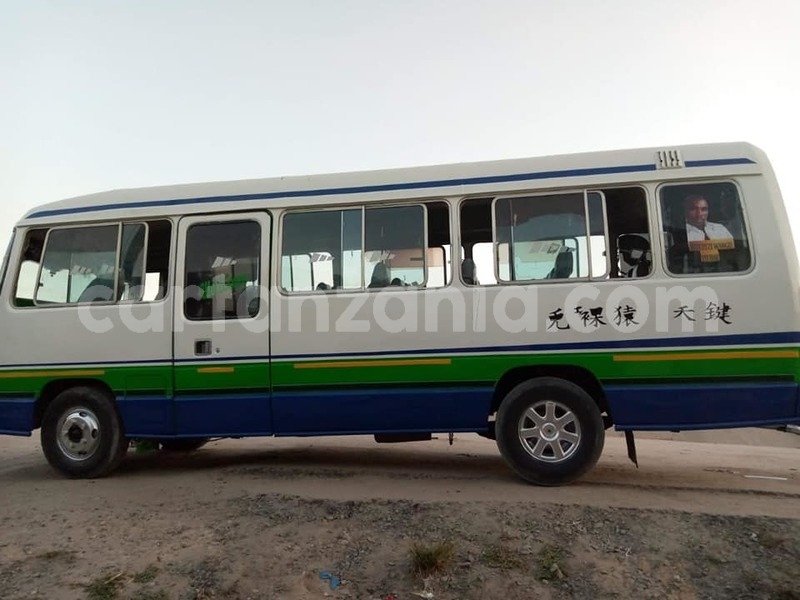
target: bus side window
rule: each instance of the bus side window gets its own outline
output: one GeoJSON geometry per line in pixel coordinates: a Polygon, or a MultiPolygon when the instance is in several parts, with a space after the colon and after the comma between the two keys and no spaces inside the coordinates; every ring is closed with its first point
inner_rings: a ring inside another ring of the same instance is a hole
{"type": "Polygon", "coordinates": [[[29,231],[26,235],[21,257],[14,294],[14,305],[20,307],[29,307],[34,305],[33,299],[36,289],[36,279],[41,261],[42,252],[47,231],[46,229],[35,229],[29,231]]]}
{"type": "Polygon", "coordinates": [[[427,240],[426,259],[425,263],[427,268],[426,287],[431,288],[443,287],[450,284],[452,267],[450,224],[450,208],[445,202],[438,201],[426,203],[427,217],[427,240]]]}
{"type": "Polygon", "coordinates": [[[170,221],[165,220],[147,221],[148,231],[143,288],[141,300],[147,302],[160,300],[166,297],[168,293],[172,226],[170,221]]]}
{"type": "MultiPolygon", "coordinates": [[[[367,288],[421,286],[424,280],[426,288],[439,288],[450,284],[450,256],[449,207],[443,202],[432,202],[424,205],[428,212],[428,246],[424,249],[420,243],[418,248],[412,243],[409,248],[394,248],[381,261],[374,265],[367,288]]],[[[383,257],[385,253],[367,253],[376,259],[383,257]]]]}
{"type": "Polygon", "coordinates": [[[164,220],[122,224],[119,257],[116,250],[120,224],[56,229],[50,230],[50,239],[46,229],[29,230],[25,237],[13,300],[14,306],[23,307],[54,303],[112,302],[115,285],[117,290],[116,301],[154,301],[166,296],[170,260],[171,222],[164,220]],[[37,283],[41,266],[42,275],[37,283]],[[45,263],[42,268],[43,252],[45,263]],[[48,249],[44,247],[47,238],[48,249]]]}
{"type": "Polygon", "coordinates": [[[49,233],[46,239],[33,300],[35,305],[50,304],[72,304],[96,302],[110,302],[114,300],[115,274],[117,270],[117,250],[120,227],[118,223],[74,227],[54,228],[49,233]]]}
{"type": "Polygon", "coordinates": [[[122,227],[122,234],[118,267],[119,281],[116,301],[133,301],[140,300],[143,295],[145,248],[147,233],[147,226],[142,223],[125,223],[122,227]]]}
{"type": "Polygon", "coordinates": [[[20,307],[48,304],[71,304],[98,300],[111,301],[113,293],[117,234],[120,228],[117,223],[97,226],[73,227],[48,230],[42,229],[28,231],[25,239],[15,292],[14,305],[20,307]]]}
{"type": "Polygon", "coordinates": [[[560,280],[590,277],[590,252],[588,238],[589,222],[584,194],[580,192],[521,197],[502,197],[497,199],[494,205],[498,253],[498,270],[501,281],[515,282],[520,281],[560,280]]]}
{"type": "Polygon", "coordinates": [[[603,189],[602,193],[605,199],[608,236],[614,252],[611,258],[610,278],[641,278],[649,276],[652,271],[652,252],[646,194],[644,189],[637,187],[625,188],[603,189]]]}
{"type": "Polygon", "coordinates": [[[261,227],[257,222],[244,220],[192,225],[187,231],[186,244],[185,286],[187,290],[184,312],[189,320],[208,320],[241,319],[257,316],[259,303],[252,303],[248,296],[252,288],[258,288],[260,281],[259,265],[261,246],[261,227]]]}
{"type": "Polygon", "coordinates": [[[339,210],[323,210],[288,212],[282,218],[280,284],[282,289],[288,292],[301,292],[361,289],[363,285],[362,252],[362,207],[339,210]]]}
{"type": "Polygon", "coordinates": [[[597,278],[646,277],[652,269],[646,194],[641,187],[587,191],[585,196],[581,193],[498,199],[495,209],[497,213],[497,240],[492,239],[492,198],[477,198],[464,201],[460,210],[460,226],[462,245],[462,280],[466,285],[495,284],[495,264],[500,281],[553,280],[575,278],[597,278]]]}
{"type": "Polygon", "coordinates": [[[288,292],[303,292],[369,289],[381,289],[387,287],[422,286],[430,276],[433,288],[447,283],[445,243],[449,245],[449,213],[447,205],[441,201],[421,204],[369,208],[357,207],[338,210],[323,210],[288,212],[282,218],[280,279],[282,289],[288,292]],[[432,233],[428,243],[439,247],[425,247],[425,224],[426,210],[432,233]]]}
{"type": "Polygon", "coordinates": [[[744,272],[748,270],[753,262],[741,204],[736,186],[728,181],[716,183],[664,185],[660,191],[660,202],[665,238],[672,243],[666,247],[666,265],[670,273],[677,275],[744,272]]]}
{"type": "Polygon", "coordinates": [[[492,235],[492,229],[491,198],[476,198],[466,200],[461,204],[459,212],[459,224],[462,247],[460,256],[454,254],[452,261],[458,261],[461,280],[466,286],[479,285],[492,285],[497,283],[494,273],[494,247],[492,235]]]}
{"type": "Polygon", "coordinates": [[[425,243],[425,221],[426,207],[419,205],[408,205],[370,208],[365,208],[364,225],[364,239],[365,273],[371,274],[367,287],[374,289],[388,287],[421,286],[425,284],[427,267],[427,257],[425,243]]]}

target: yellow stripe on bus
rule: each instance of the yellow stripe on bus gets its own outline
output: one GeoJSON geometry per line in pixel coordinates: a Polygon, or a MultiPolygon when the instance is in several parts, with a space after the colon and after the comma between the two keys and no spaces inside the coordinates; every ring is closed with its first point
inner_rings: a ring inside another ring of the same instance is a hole
{"type": "Polygon", "coordinates": [[[105,370],[66,370],[62,371],[24,371],[0,372],[0,379],[40,378],[41,377],[86,377],[101,376],[105,375],[105,370]]]}
{"type": "Polygon", "coordinates": [[[377,367],[412,366],[432,366],[437,365],[446,366],[452,364],[452,360],[448,358],[432,358],[430,359],[399,359],[354,361],[314,362],[293,364],[295,369],[314,369],[337,368],[354,368],[377,367]]]}
{"type": "Polygon", "coordinates": [[[637,362],[670,361],[715,360],[742,359],[768,359],[791,358],[800,358],[800,350],[761,350],[759,351],[722,351],[656,354],[620,354],[612,356],[615,362],[637,362]]]}
{"type": "Polygon", "coordinates": [[[202,367],[197,369],[197,373],[231,373],[235,372],[235,367],[202,367]]]}

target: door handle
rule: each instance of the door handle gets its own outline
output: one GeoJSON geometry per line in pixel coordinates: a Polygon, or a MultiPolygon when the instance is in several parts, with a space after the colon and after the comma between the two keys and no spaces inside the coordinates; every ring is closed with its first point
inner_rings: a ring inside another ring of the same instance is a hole
{"type": "Polygon", "coordinates": [[[211,355],[212,351],[212,347],[211,340],[195,340],[195,346],[194,350],[196,356],[207,356],[211,355]]]}

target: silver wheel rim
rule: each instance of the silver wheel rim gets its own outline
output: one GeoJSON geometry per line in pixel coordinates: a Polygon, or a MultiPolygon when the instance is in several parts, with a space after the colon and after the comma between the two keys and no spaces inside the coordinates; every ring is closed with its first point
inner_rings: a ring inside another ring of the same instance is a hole
{"type": "Polygon", "coordinates": [[[543,400],[533,404],[526,409],[519,421],[518,429],[520,442],[527,453],[535,459],[543,462],[558,463],[569,459],[579,448],[581,441],[581,427],[578,419],[570,409],[562,403],[552,400],[543,400]]]}
{"type": "Polygon", "coordinates": [[[91,458],[97,450],[101,437],[98,417],[90,410],[83,407],[76,407],[63,414],[58,422],[57,433],[57,441],[60,451],[71,460],[82,461],[91,458]]]}

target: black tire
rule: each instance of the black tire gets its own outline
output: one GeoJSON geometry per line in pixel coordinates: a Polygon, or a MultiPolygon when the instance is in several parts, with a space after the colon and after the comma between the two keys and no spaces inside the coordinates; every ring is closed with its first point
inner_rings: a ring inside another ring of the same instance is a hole
{"type": "Polygon", "coordinates": [[[128,441],[124,434],[120,416],[113,398],[105,392],[93,387],[77,386],[61,392],[46,408],[41,425],[41,444],[44,454],[50,465],[68,477],[77,478],[98,478],[108,475],[118,466],[128,448],[128,441]]]}
{"type": "Polygon", "coordinates": [[[196,450],[206,444],[210,440],[207,438],[177,438],[173,439],[163,439],[159,441],[163,450],[170,452],[191,452],[196,450]]]}
{"type": "Polygon", "coordinates": [[[513,388],[503,400],[498,411],[496,422],[497,444],[504,459],[519,476],[534,484],[549,486],[561,485],[577,479],[594,466],[602,453],[605,432],[603,420],[599,408],[591,396],[578,385],[562,379],[551,377],[541,377],[524,382],[513,388]],[[522,431],[528,431],[529,439],[523,439],[522,431]],[[529,409],[535,413],[539,423],[535,422],[529,409]]]}

